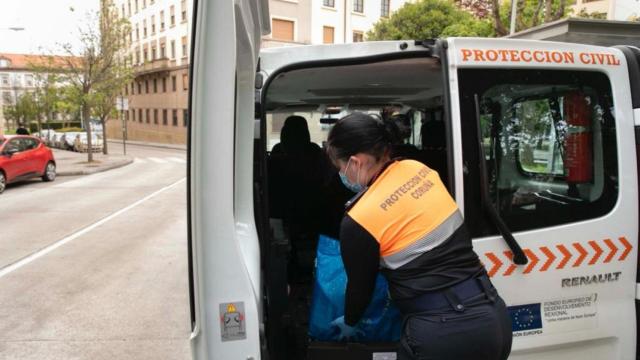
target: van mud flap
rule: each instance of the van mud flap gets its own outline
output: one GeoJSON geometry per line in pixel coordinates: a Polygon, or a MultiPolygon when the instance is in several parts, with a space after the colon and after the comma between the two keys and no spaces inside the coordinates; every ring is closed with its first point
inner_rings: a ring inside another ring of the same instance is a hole
{"type": "Polygon", "coordinates": [[[329,359],[334,360],[396,360],[398,343],[348,343],[324,342],[310,341],[307,351],[307,360],[325,360],[329,359]]]}

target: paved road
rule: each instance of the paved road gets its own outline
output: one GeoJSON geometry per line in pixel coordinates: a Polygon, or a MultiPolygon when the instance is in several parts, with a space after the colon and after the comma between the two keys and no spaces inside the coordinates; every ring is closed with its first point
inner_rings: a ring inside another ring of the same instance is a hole
{"type": "MultiPolygon", "coordinates": [[[[188,359],[190,355],[188,342],[189,328],[186,234],[185,165],[185,151],[128,146],[128,153],[136,158],[133,164],[111,171],[82,177],[60,178],[53,183],[31,181],[9,187],[0,198],[0,359],[188,359]]],[[[120,146],[112,145],[110,151],[121,152],[120,146]]]]}

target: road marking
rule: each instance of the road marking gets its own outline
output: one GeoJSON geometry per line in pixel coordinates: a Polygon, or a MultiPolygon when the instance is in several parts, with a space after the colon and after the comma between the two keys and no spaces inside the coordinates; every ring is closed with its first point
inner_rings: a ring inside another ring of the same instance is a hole
{"type": "Polygon", "coordinates": [[[174,162],[181,163],[186,163],[186,159],[182,158],[174,157],[169,157],[168,159],[174,162]]]}
{"type": "Polygon", "coordinates": [[[186,176],[179,180],[156,191],[133,203],[107,216],[96,222],[87,226],[72,234],[45,247],[38,251],[0,269],[0,278],[26,265],[51,252],[65,244],[83,235],[104,224],[122,214],[153,198],[162,193],[178,185],[186,180],[186,176]]]}
{"type": "Polygon", "coordinates": [[[167,163],[167,160],[161,159],[162,158],[150,157],[148,159],[156,163],[167,163]]]}

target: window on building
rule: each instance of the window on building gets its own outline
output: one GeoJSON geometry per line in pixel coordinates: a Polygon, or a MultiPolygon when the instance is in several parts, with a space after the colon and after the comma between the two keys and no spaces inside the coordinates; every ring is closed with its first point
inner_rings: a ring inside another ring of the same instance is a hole
{"type": "Polygon", "coordinates": [[[151,49],[151,61],[156,60],[156,56],[157,50],[156,52],[156,47],[154,44],[151,49]]]}
{"type": "Polygon", "coordinates": [[[154,115],[154,124],[158,125],[158,109],[154,109],[153,111],[154,115]]]}
{"type": "Polygon", "coordinates": [[[127,2],[128,10],[128,15],[131,16],[131,2],[130,0],[127,2]]]}
{"type": "Polygon", "coordinates": [[[136,36],[136,40],[139,41],[140,39],[139,24],[136,24],[135,27],[136,36]]]}
{"type": "Polygon", "coordinates": [[[151,119],[150,114],[150,109],[146,109],[146,123],[150,123],[151,119]]]}
{"type": "Polygon", "coordinates": [[[177,91],[177,79],[175,75],[173,76],[172,77],[172,90],[173,92],[177,91]]]}
{"type": "Polygon", "coordinates": [[[163,77],[162,80],[162,92],[166,92],[166,77],[163,77]]]}
{"type": "Polygon", "coordinates": [[[272,38],[276,40],[289,41],[294,41],[294,23],[293,21],[278,19],[273,18],[272,21],[272,38]]]}
{"type": "Polygon", "coordinates": [[[188,123],[188,111],[187,109],[183,109],[183,127],[187,127],[188,123]]]}
{"type": "Polygon", "coordinates": [[[359,42],[363,42],[364,40],[363,32],[358,31],[354,31],[353,33],[353,37],[352,39],[354,43],[359,42]]]}
{"type": "Polygon", "coordinates": [[[148,60],[148,50],[145,48],[143,51],[143,62],[147,62],[148,60]]]}
{"type": "Polygon", "coordinates": [[[13,104],[13,98],[11,92],[7,91],[4,91],[3,94],[3,102],[5,105],[8,104],[13,104]]]}
{"type": "Polygon", "coordinates": [[[166,54],[165,43],[161,43],[160,46],[160,54],[159,58],[161,59],[165,59],[166,58],[166,54]]]}
{"type": "Polygon", "coordinates": [[[139,12],[138,11],[138,0],[135,0],[135,13],[139,12]]]}
{"type": "Polygon", "coordinates": [[[125,9],[125,5],[123,3],[121,6],[121,17],[124,18],[126,17],[125,9]]]}
{"type": "Polygon", "coordinates": [[[143,21],[143,37],[146,38],[147,36],[147,22],[145,18],[143,21]]]}
{"type": "Polygon", "coordinates": [[[149,80],[147,80],[149,79],[145,80],[145,94],[149,94],[149,80]]]}
{"type": "Polygon", "coordinates": [[[175,40],[171,40],[171,59],[175,59],[176,57],[175,44],[175,40]]]}
{"type": "Polygon", "coordinates": [[[9,75],[7,74],[2,74],[1,78],[1,82],[3,86],[9,86],[9,75]]]}
{"type": "Polygon", "coordinates": [[[162,124],[166,126],[167,124],[168,126],[168,113],[167,109],[163,109],[162,112],[162,124]]]}
{"type": "Polygon", "coordinates": [[[129,111],[126,111],[124,112],[125,120],[126,121],[128,122],[129,120],[129,111]]]}
{"type": "Polygon", "coordinates": [[[171,27],[175,26],[175,7],[176,6],[172,5],[170,7],[170,25],[171,27]]]}
{"type": "Polygon", "coordinates": [[[137,121],[136,120],[136,113],[135,109],[131,109],[130,112],[131,110],[131,117],[133,122],[137,121]]]}
{"type": "Polygon", "coordinates": [[[157,93],[158,88],[157,85],[157,78],[154,78],[153,81],[153,89],[154,93],[157,93]]]}
{"type": "Polygon", "coordinates": [[[138,112],[138,116],[139,114],[138,119],[141,124],[143,121],[143,113],[142,109],[139,109],[138,112]]]}
{"type": "Polygon", "coordinates": [[[183,58],[188,56],[187,50],[188,52],[187,45],[187,38],[188,37],[184,36],[181,38],[182,46],[182,56],[183,58]]]}
{"type": "Polygon", "coordinates": [[[326,44],[330,44],[334,43],[334,28],[332,27],[327,26],[323,26],[323,43],[326,44]]]}
{"type": "MultiPolygon", "coordinates": [[[[606,74],[598,72],[558,70],[482,69],[465,69],[458,72],[463,124],[462,142],[469,145],[463,147],[463,160],[469,178],[480,178],[478,161],[486,161],[489,199],[511,231],[524,231],[587,220],[606,215],[616,204],[618,197],[618,163],[616,145],[615,113],[610,82],[606,74]],[[478,153],[478,143],[483,144],[485,149],[484,160],[478,153]],[[479,120],[475,114],[476,106],[480,109],[479,120]]],[[[484,211],[478,203],[481,189],[478,180],[465,183],[465,222],[469,223],[474,237],[498,233],[487,221],[484,211]]]]}
{"type": "Polygon", "coordinates": [[[135,91],[135,87],[133,81],[131,84],[131,94],[134,95],[135,91]]]}
{"type": "Polygon", "coordinates": [[[187,20],[187,13],[186,0],[181,0],[181,20],[182,22],[186,22],[187,20]]]}
{"type": "Polygon", "coordinates": [[[390,11],[390,0],[381,0],[381,17],[389,17],[390,11]]]}
{"type": "Polygon", "coordinates": [[[328,7],[334,8],[335,6],[335,0],[323,0],[323,6],[328,7]]]}
{"type": "Polygon", "coordinates": [[[151,17],[151,33],[152,35],[155,34],[156,30],[155,16],[153,14],[151,17]]]}
{"type": "Polygon", "coordinates": [[[188,74],[184,73],[182,76],[183,90],[188,90],[188,74]]]}
{"type": "Polygon", "coordinates": [[[142,87],[141,82],[137,82],[138,88],[138,94],[142,94],[142,87]]]}
{"type": "Polygon", "coordinates": [[[174,126],[178,126],[178,113],[177,109],[173,109],[172,112],[172,125],[174,126]]]}
{"type": "Polygon", "coordinates": [[[161,32],[164,31],[165,27],[165,20],[164,11],[160,11],[160,16],[159,14],[160,20],[160,30],[161,32]]]}
{"type": "Polygon", "coordinates": [[[29,74],[28,74],[26,75],[25,76],[25,83],[27,87],[33,87],[34,85],[34,79],[33,75],[29,74]]]}
{"type": "Polygon", "coordinates": [[[142,0],[142,7],[143,9],[146,8],[146,0],[142,0]]]}
{"type": "Polygon", "coordinates": [[[129,93],[129,86],[127,85],[125,86],[124,87],[124,95],[127,95],[128,97],[129,93]]]}
{"type": "Polygon", "coordinates": [[[359,13],[363,13],[364,11],[364,0],[353,0],[353,12],[359,13]]]}

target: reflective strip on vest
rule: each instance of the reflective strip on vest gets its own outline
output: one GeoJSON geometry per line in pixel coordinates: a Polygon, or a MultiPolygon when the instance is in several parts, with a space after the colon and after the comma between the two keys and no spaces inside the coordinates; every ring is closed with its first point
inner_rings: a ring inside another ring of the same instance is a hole
{"type": "Polygon", "coordinates": [[[430,232],[420,239],[412,243],[401,250],[391,255],[381,257],[381,265],[386,268],[392,269],[396,269],[408,263],[428,251],[444,243],[463,223],[463,218],[460,212],[456,211],[446,220],[435,229],[430,232]]]}
{"type": "Polygon", "coordinates": [[[463,222],[462,217],[455,202],[448,192],[437,173],[421,163],[413,160],[404,160],[393,163],[387,167],[348,212],[349,216],[366,230],[378,241],[380,248],[381,266],[393,269],[398,268],[446,241],[463,222]]]}

